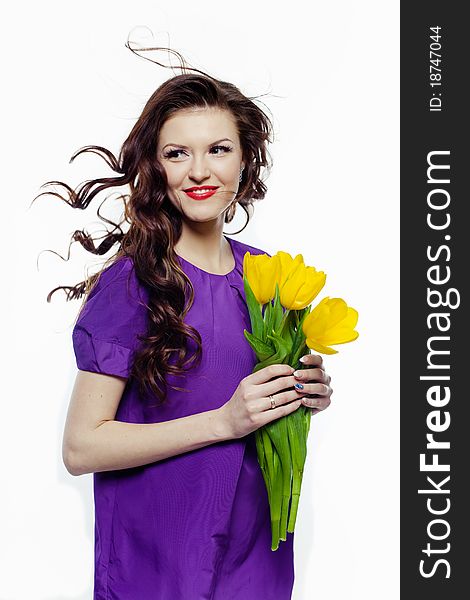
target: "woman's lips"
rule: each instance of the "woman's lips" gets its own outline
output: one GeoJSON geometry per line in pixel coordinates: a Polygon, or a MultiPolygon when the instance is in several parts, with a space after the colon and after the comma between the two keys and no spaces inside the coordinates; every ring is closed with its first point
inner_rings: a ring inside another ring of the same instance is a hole
{"type": "Polygon", "coordinates": [[[195,200],[203,200],[208,198],[214,194],[217,190],[217,188],[206,188],[208,189],[203,188],[203,191],[189,190],[184,192],[189,196],[189,197],[195,200]]]}

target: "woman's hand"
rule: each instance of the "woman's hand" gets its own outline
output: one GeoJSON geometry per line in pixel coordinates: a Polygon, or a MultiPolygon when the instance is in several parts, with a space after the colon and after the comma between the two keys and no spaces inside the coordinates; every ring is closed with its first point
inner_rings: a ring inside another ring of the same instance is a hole
{"type": "MultiPolygon", "coordinates": [[[[302,394],[294,387],[296,380],[293,375],[294,369],[286,364],[273,364],[247,376],[241,380],[230,400],[217,410],[220,418],[220,428],[228,439],[243,437],[272,421],[293,412],[301,406],[302,394]]],[[[311,392],[307,390],[304,394],[311,392]]]]}
{"type": "Polygon", "coordinates": [[[321,356],[313,354],[306,354],[304,365],[310,366],[296,371],[287,364],[273,364],[243,378],[229,401],[218,409],[222,430],[228,439],[243,437],[272,421],[297,410],[302,404],[311,409],[312,414],[325,409],[330,405],[333,390],[329,385],[331,379],[324,369],[321,356]],[[300,384],[304,388],[296,388],[295,384],[300,384]],[[298,373],[298,377],[294,377],[294,372],[298,373]]]}
{"type": "Polygon", "coordinates": [[[300,402],[305,406],[311,408],[312,415],[327,408],[331,402],[331,397],[333,390],[330,386],[331,378],[324,369],[322,356],[314,354],[307,354],[302,357],[304,359],[302,363],[309,366],[309,368],[302,367],[293,374],[297,383],[303,385],[303,388],[298,388],[298,392],[303,395],[300,402]]]}

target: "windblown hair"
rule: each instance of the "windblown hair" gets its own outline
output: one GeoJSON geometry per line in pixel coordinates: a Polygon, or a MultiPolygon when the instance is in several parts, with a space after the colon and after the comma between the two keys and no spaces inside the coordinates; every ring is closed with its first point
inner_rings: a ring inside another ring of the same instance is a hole
{"type": "MultiPolygon", "coordinates": [[[[141,346],[134,359],[130,375],[138,381],[142,393],[150,391],[163,403],[167,395],[166,374],[182,375],[190,366],[198,364],[201,360],[202,340],[198,331],[183,320],[194,300],[194,291],[191,282],[177,262],[174,246],[180,237],[182,229],[182,216],[167,196],[167,183],[165,171],[158,159],[156,150],[160,132],[165,121],[182,109],[213,107],[230,111],[235,120],[240,138],[245,167],[235,200],[241,205],[247,216],[246,226],[250,219],[249,206],[265,197],[267,189],[262,180],[263,168],[270,169],[272,164],[267,145],[272,139],[272,123],[263,110],[233,84],[213,78],[199,70],[189,67],[178,51],[169,51],[179,59],[183,73],[172,77],[159,86],[146,103],[141,114],[121,148],[118,159],[106,148],[93,145],[82,147],[71,157],[70,162],[83,153],[90,152],[98,154],[117,175],[84,181],[75,189],[60,181],[48,181],[43,186],[60,186],[62,194],[55,191],[43,192],[60,198],[76,209],[86,209],[95,196],[106,189],[127,186],[129,192],[119,196],[124,202],[124,217],[119,224],[103,218],[97,210],[99,218],[114,226],[96,247],[93,238],[83,230],[76,230],[72,235],[70,244],[76,241],[93,255],[104,255],[116,244],[118,249],[101,270],[74,286],[59,286],[48,293],[47,302],[58,289],[66,291],[66,300],[84,297],[82,309],[88,295],[104,269],[124,255],[132,258],[138,280],[146,286],[149,292],[148,306],[149,326],[145,336],[140,336],[141,346]],[[196,351],[188,358],[187,338],[194,340],[196,351]],[[120,227],[125,221],[130,225],[126,233],[120,227]],[[169,358],[177,352],[177,359],[172,365],[169,358]],[[188,303],[185,308],[186,289],[189,293],[188,303]]],[[[226,224],[233,219],[228,210],[225,217],[226,224]]],[[[152,48],[147,50],[163,50],[163,48],[152,48]]]]}

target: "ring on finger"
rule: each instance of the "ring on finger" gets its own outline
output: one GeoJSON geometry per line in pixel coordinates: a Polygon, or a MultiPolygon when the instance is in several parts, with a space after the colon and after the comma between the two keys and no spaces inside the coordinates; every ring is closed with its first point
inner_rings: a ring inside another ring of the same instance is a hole
{"type": "Polygon", "coordinates": [[[273,396],[274,395],[269,395],[270,403],[270,409],[274,409],[276,406],[275,400],[273,396]]]}

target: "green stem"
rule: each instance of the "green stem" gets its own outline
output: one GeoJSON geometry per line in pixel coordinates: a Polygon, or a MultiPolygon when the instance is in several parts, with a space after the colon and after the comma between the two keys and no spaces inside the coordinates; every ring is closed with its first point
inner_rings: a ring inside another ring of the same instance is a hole
{"type": "Polygon", "coordinates": [[[310,408],[302,407],[298,410],[303,410],[304,414],[300,414],[302,433],[300,443],[300,452],[296,455],[296,459],[294,463],[292,502],[289,521],[287,531],[292,533],[294,531],[300,495],[307,452],[307,439],[310,427],[311,415],[310,408]]]}
{"type": "Polygon", "coordinates": [[[279,536],[281,540],[286,541],[287,535],[287,531],[289,508],[291,497],[291,485],[292,473],[291,460],[288,464],[283,464],[282,475],[282,505],[281,509],[280,532],[279,536]]]}
{"type": "Polygon", "coordinates": [[[298,328],[300,320],[299,317],[299,311],[295,310],[294,312],[295,318],[295,327],[298,328]]]}
{"type": "Polygon", "coordinates": [[[293,533],[294,531],[295,525],[299,502],[301,488],[303,476],[303,472],[301,470],[295,469],[293,474],[292,497],[292,501],[287,529],[288,532],[293,533]]]}
{"type": "Polygon", "coordinates": [[[255,439],[257,451],[258,461],[261,469],[267,492],[269,504],[270,503],[271,493],[271,485],[268,474],[267,469],[267,464],[266,459],[265,448],[263,443],[262,434],[259,429],[255,431],[255,439]]]}
{"type": "Polygon", "coordinates": [[[271,515],[272,541],[271,550],[275,551],[279,548],[280,528],[280,518],[282,497],[280,491],[281,491],[280,480],[281,471],[279,458],[275,449],[273,449],[273,459],[274,477],[272,489],[271,515]]]}
{"type": "Polygon", "coordinates": [[[284,331],[283,331],[285,326],[288,321],[288,318],[291,311],[290,309],[286,309],[283,314],[281,322],[278,330],[280,335],[283,336],[284,331]]]}
{"type": "Polygon", "coordinates": [[[286,541],[287,525],[291,488],[291,476],[292,464],[291,455],[288,438],[287,423],[287,417],[282,417],[272,422],[268,423],[265,427],[271,440],[273,447],[277,453],[279,459],[280,467],[279,477],[275,484],[276,488],[276,494],[279,494],[280,512],[280,520],[279,539],[286,541]]]}
{"type": "Polygon", "coordinates": [[[292,492],[292,500],[287,531],[293,533],[298,507],[304,466],[306,455],[306,434],[305,407],[300,407],[295,412],[289,415],[288,426],[288,438],[292,460],[293,473],[292,492]]]}
{"type": "Polygon", "coordinates": [[[309,409],[305,411],[305,438],[307,439],[309,433],[311,420],[311,415],[312,413],[310,409],[309,409]]]}
{"type": "Polygon", "coordinates": [[[276,551],[279,541],[279,533],[280,511],[278,476],[279,468],[279,459],[276,451],[273,447],[269,436],[265,426],[259,429],[264,449],[264,453],[266,461],[266,471],[268,483],[267,488],[269,491],[269,501],[272,537],[272,544],[271,549],[276,551]]]}
{"type": "MultiPolygon", "coordinates": [[[[296,522],[306,456],[306,446],[311,414],[310,409],[302,406],[291,414],[269,423],[255,432],[258,460],[266,487],[269,504],[272,535],[271,542],[271,550],[278,550],[280,540],[286,540],[287,532],[292,533],[296,522]]],[[[296,363],[301,355],[308,352],[300,326],[308,311],[291,311],[286,309],[281,318],[277,317],[278,329],[270,338],[274,354],[254,367],[253,373],[270,363],[284,362],[296,368],[308,368],[307,365],[300,366],[296,363]],[[297,329],[293,338],[289,333],[290,329],[286,331],[286,327],[297,329]],[[282,338],[283,333],[287,338],[282,338]]],[[[272,307],[266,307],[264,323],[265,333],[271,323],[276,320],[272,307]]]]}

